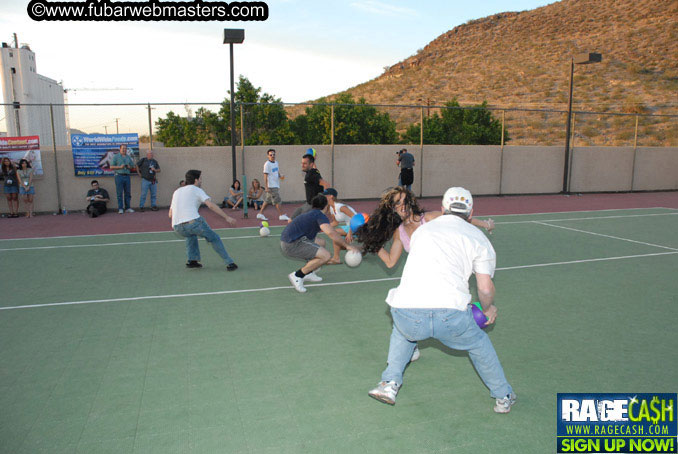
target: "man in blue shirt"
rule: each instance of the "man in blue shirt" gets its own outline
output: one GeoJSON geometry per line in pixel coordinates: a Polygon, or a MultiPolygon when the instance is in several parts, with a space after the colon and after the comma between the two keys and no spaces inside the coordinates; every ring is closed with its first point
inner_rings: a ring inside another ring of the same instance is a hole
{"type": "Polygon", "coordinates": [[[131,198],[131,184],[130,175],[131,171],[135,166],[134,160],[127,154],[127,145],[121,145],[119,154],[116,154],[113,158],[111,164],[110,169],[115,171],[115,178],[116,192],[118,204],[118,213],[123,214],[125,210],[129,213],[135,212],[130,206],[131,198]],[[124,207],[123,204],[123,193],[124,195],[124,207]]]}
{"type": "Polygon", "coordinates": [[[359,252],[357,248],[345,242],[343,238],[333,229],[327,216],[329,209],[327,198],[323,194],[318,194],[311,201],[311,210],[296,217],[286,226],[281,235],[281,247],[283,254],[289,257],[301,259],[307,261],[306,265],[295,272],[289,273],[288,278],[298,292],[305,293],[306,289],[303,284],[305,279],[312,282],[319,282],[323,279],[314,272],[332,258],[330,252],[324,248],[325,243],[324,239],[317,238],[318,233],[323,232],[335,242],[348,250],[359,252]]]}

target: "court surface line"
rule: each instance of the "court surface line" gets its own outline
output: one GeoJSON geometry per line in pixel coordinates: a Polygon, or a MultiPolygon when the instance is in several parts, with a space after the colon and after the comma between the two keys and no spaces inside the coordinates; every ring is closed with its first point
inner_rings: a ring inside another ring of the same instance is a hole
{"type": "MultiPolygon", "coordinates": [[[[130,242],[107,243],[95,244],[67,245],[39,246],[12,248],[1,248],[0,252],[13,251],[38,250],[69,248],[96,247],[130,245],[154,244],[180,242],[186,241],[183,239],[173,239],[171,240],[154,240],[130,242]]],[[[604,219],[612,219],[656,216],[678,216],[678,212],[674,213],[668,213],[635,215],[613,216],[586,217],[582,218],[560,219],[550,219],[537,221],[533,220],[519,221],[495,222],[496,225],[523,224],[572,221],[604,219]]],[[[248,235],[250,236],[222,237],[222,240],[245,239],[258,238],[260,235],[248,235]]],[[[270,237],[279,237],[281,234],[271,234],[270,237]]],[[[64,239],[69,237],[60,237],[64,239]]]]}
{"type": "MultiPolygon", "coordinates": [[[[204,296],[259,292],[281,290],[292,290],[293,286],[279,286],[277,287],[235,290],[229,290],[210,292],[146,296],[93,300],[50,303],[29,305],[0,307],[0,311],[22,309],[90,304],[116,302],[123,302],[143,300],[162,299],[204,296]]],[[[496,268],[496,271],[503,271],[533,268],[574,264],[650,257],[678,254],[678,250],[675,251],[624,256],[584,259],[571,261],[557,262],[496,268]]],[[[318,287],[361,284],[399,280],[401,277],[391,277],[386,278],[330,283],[310,284],[305,287],[318,287]]]]}
{"type": "MultiPolygon", "coordinates": [[[[572,211],[550,212],[525,213],[507,214],[490,214],[478,216],[484,218],[488,217],[509,216],[526,216],[535,215],[554,214],[577,213],[587,213],[611,211],[627,211],[650,210],[656,209],[677,210],[677,209],[665,207],[648,207],[646,208],[605,209],[597,210],[578,210],[572,211]]],[[[20,238],[8,238],[0,239],[0,242],[7,241],[32,240],[62,239],[67,238],[95,237],[106,236],[129,235],[155,234],[168,233],[172,233],[174,230],[140,232],[128,232],[82,235],[60,236],[20,238]]],[[[258,228],[255,226],[249,227],[212,228],[216,231],[221,230],[234,230],[258,228]]],[[[282,228],[286,225],[270,226],[270,228],[282,228]]]]}
{"type": "MultiPolygon", "coordinates": [[[[172,240],[156,240],[132,242],[109,243],[93,244],[67,245],[44,246],[13,248],[8,248],[0,249],[0,252],[7,251],[43,250],[48,249],[73,248],[94,247],[129,245],[155,244],[160,243],[186,242],[184,239],[174,239],[172,240]]],[[[244,239],[259,238],[259,235],[253,235],[252,236],[224,237],[220,238],[223,240],[244,239]]],[[[279,234],[271,234],[270,237],[277,237],[282,236],[279,234]]]]}
{"type": "Polygon", "coordinates": [[[537,221],[533,221],[534,223],[546,226],[587,234],[597,236],[613,239],[649,246],[665,249],[673,251],[678,251],[678,249],[661,245],[645,242],[630,239],[626,238],[609,235],[568,227],[550,224],[545,222],[537,221]]]}

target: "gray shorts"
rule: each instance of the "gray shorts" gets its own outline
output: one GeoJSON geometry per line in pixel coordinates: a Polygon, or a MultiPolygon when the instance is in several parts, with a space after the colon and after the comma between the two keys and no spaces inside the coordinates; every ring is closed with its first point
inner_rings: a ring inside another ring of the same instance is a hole
{"type": "Polygon", "coordinates": [[[308,212],[312,210],[312,206],[305,202],[305,203],[296,209],[293,213],[291,218],[294,219],[300,215],[308,212]]]}
{"type": "Polygon", "coordinates": [[[279,194],[279,188],[269,188],[269,191],[264,193],[263,199],[265,203],[272,205],[276,205],[281,203],[281,198],[279,194]]]}
{"type": "Polygon", "coordinates": [[[296,258],[308,261],[313,259],[316,257],[317,253],[321,246],[310,240],[305,235],[299,239],[291,243],[281,241],[281,248],[284,255],[292,258],[296,258]]]}

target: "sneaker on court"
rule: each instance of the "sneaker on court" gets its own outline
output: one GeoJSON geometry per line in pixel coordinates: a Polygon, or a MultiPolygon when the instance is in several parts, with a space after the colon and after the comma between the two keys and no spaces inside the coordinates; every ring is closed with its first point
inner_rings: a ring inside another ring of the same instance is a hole
{"type": "Polygon", "coordinates": [[[504,398],[500,399],[496,399],[496,403],[493,410],[497,413],[509,413],[512,407],[515,403],[517,398],[515,394],[511,393],[512,394],[507,394],[504,398]]]}
{"type": "Polygon", "coordinates": [[[128,213],[133,213],[136,211],[131,208],[129,208],[125,211],[128,213]]]}
{"type": "Polygon", "coordinates": [[[186,267],[189,268],[202,268],[202,264],[201,264],[197,261],[193,260],[189,260],[186,264],[186,267]]]}
{"type": "Polygon", "coordinates": [[[152,206],[151,209],[153,211],[157,211],[160,209],[156,206],[152,206]]]}
{"type": "Polygon", "coordinates": [[[232,263],[227,265],[227,271],[233,271],[238,269],[238,266],[234,263],[232,263]]]}
{"type": "Polygon", "coordinates": [[[118,212],[118,214],[123,214],[124,212],[124,210],[123,209],[119,209],[118,212]]]}
{"type": "Polygon", "coordinates": [[[267,220],[269,219],[265,217],[262,213],[258,213],[256,217],[258,219],[263,220],[267,220]]]}
{"type": "Polygon", "coordinates": [[[286,214],[282,214],[284,215],[279,216],[279,220],[284,221],[289,221],[290,219],[286,214]]]}
{"type": "Polygon", "coordinates": [[[292,284],[296,290],[300,293],[304,293],[307,291],[303,284],[303,279],[296,276],[294,271],[287,276],[292,284]]]}
{"type": "Polygon", "coordinates": [[[306,275],[303,279],[305,281],[316,282],[320,282],[323,280],[322,277],[318,276],[315,272],[315,271],[306,275]]]}
{"type": "Polygon", "coordinates": [[[411,357],[410,362],[413,362],[419,359],[421,355],[417,345],[415,345],[415,348],[411,357]]]}
{"type": "Polygon", "coordinates": [[[368,394],[371,397],[381,402],[391,405],[395,405],[396,397],[400,386],[396,385],[395,381],[391,381],[387,382],[383,381],[378,384],[377,387],[369,391],[368,394]]]}

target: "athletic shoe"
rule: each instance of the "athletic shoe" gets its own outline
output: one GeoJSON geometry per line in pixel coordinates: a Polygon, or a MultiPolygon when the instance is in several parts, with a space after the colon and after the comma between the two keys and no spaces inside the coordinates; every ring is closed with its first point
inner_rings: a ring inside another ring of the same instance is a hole
{"type": "Polygon", "coordinates": [[[202,268],[203,265],[201,264],[197,261],[193,260],[189,260],[186,264],[186,267],[189,268],[202,268]]]}
{"type": "Polygon", "coordinates": [[[157,211],[160,209],[156,206],[152,206],[151,209],[151,211],[157,211]]]}
{"type": "Polygon", "coordinates": [[[131,208],[129,208],[125,211],[128,213],[133,213],[136,211],[131,208]]]}
{"type": "Polygon", "coordinates": [[[517,398],[514,393],[509,393],[504,398],[500,399],[496,399],[496,403],[493,410],[497,413],[509,413],[517,398]]]}
{"type": "Polygon", "coordinates": [[[120,209],[118,210],[118,214],[123,214],[124,212],[124,210],[120,209]]]}
{"type": "Polygon", "coordinates": [[[284,215],[279,216],[279,220],[284,221],[289,221],[290,219],[286,214],[282,214],[284,215]]]}
{"type": "Polygon", "coordinates": [[[369,391],[368,394],[371,397],[381,402],[391,405],[395,405],[396,396],[397,396],[400,386],[396,385],[395,381],[391,381],[387,382],[383,381],[378,384],[377,387],[369,391]]]}
{"type": "Polygon", "coordinates": [[[263,220],[267,220],[269,219],[265,217],[262,213],[258,213],[256,217],[258,219],[263,220]]]}
{"type": "Polygon", "coordinates": [[[238,267],[235,263],[232,263],[227,265],[227,271],[233,271],[239,268],[238,267]]]}
{"type": "Polygon", "coordinates": [[[144,212],[145,210],[145,208],[143,207],[141,207],[137,210],[140,212],[144,212]]]}
{"type": "Polygon", "coordinates": [[[315,272],[315,271],[306,275],[303,279],[305,281],[316,282],[320,282],[323,280],[322,277],[318,276],[315,272]]]}
{"type": "Polygon", "coordinates": [[[418,348],[418,346],[415,346],[410,362],[413,362],[419,359],[421,355],[420,356],[420,351],[418,348]]]}
{"type": "Polygon", "coordinates": [[[287,276],[294,287],[299,293],[304,293],[308,290],[304,287],[303,283],[303,279],[296,276],[294,271],[287,276]]]}

